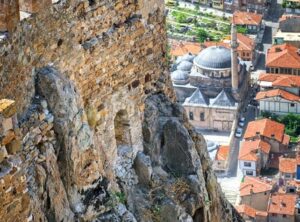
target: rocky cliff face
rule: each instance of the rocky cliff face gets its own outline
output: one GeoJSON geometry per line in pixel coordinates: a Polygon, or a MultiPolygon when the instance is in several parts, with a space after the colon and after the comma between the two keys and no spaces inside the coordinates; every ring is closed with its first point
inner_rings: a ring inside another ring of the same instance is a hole
{"type": "Polygon", "coordinates": [[[0,216],[5,221],[184,221],[241,221],[240,217],[225,199],[212,171],[204,140],[189,124],[183,109],[180,105],[174,103],[174,97],[167,70],[166,53],[166,35],[165,31],[163,2],[156,0],[98,1],[71,0],[61,1],[47,9],[21,22],[9,39],[0,46],[0,151],[0,216]]]}

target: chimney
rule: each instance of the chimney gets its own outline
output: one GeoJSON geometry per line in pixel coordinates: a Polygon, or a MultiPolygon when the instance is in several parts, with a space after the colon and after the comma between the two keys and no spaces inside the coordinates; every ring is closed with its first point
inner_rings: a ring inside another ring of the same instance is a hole
{"type": "Polygon", "coordinates": [[[282,51],[281,48],[277,47],[275,48],[275,52],[281,52],[282,51]]]}
{"type": "Polygon", "coordinates": [[[238,49],[237,34],[236,25],[234,24],[232,24],[231,29],[231,70],[232,86],[232,90],[233,92],[237,92],[239,84],[238,64],[237,47],[238,49]]]}

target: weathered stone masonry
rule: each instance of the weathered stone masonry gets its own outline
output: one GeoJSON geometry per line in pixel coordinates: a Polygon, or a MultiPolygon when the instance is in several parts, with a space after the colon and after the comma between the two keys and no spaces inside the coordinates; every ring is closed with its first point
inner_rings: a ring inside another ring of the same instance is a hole
{"type": "MultiPolygon", "coordinates": [[[[29,1],[22,0],[19,7],[24,10],[34,12],[32,16],[18,23],[14,21],[12,25],[4,22],[2,26],[10,32],[9,38],[0,44],[0,98],[6,106],[0,113],[0,119],[5,110],[12,110],[10,115],[3,117],[1,125],[6,126],[6,130],[0,131],[1,148],[0,153],[0,198],[2,198],[0,216],[8,221],[54,221],[192,221],[235,221],[239,217],[223,197],[213,174],[202,137],[196,134],[186,119],[183,109],[172,103],[173,93],[168,75],[166,56],[166,37],[164,17],[163,1],[157,0],[62,0],[52,6],[46,1],[30,1],[36,5],[27,6],[29,1]],[[186,160],[190,167],[187,171],[184,164],[186,160]],[[172,149],[177,150],[178,156],[173,155],[172,149]],[[175,162],[179,160],[183,162],[178,167],[175,162]],[[178,143],[172,144],[178,138],[178,143]]],[[[18,13],[11,1],[5,0],[5,7],[12,7],[9,11],[18,13]]],[[[2,14],[6,16],[17,18],[16,14],[2,14]]]]}

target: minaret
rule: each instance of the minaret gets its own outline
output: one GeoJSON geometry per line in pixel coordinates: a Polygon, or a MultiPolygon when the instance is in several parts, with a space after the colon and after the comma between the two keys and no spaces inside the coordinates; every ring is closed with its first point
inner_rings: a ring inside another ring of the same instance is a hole
{"type": "Polygon", "coordinates": [[[233,92],[237,92],[239,84],[238,64],[237,47],[238,49],[237,34],[236,25],[233,23],[232,22],[231,31],[231,70],[232,86],[232,90],[233,92]]]}

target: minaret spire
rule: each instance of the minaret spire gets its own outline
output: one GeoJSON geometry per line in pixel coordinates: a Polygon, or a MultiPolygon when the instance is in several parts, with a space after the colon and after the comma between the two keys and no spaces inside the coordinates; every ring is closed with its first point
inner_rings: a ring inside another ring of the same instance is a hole
{"type": "Polygon", "coordinates": [[[235,26],[234,21],[231,26],[231,65],[232,89],[235,93],[238,90],[239,82],[238,66],[238,62],[237,49],[238,48],[237,35],[236,24],[235,26]]]}

